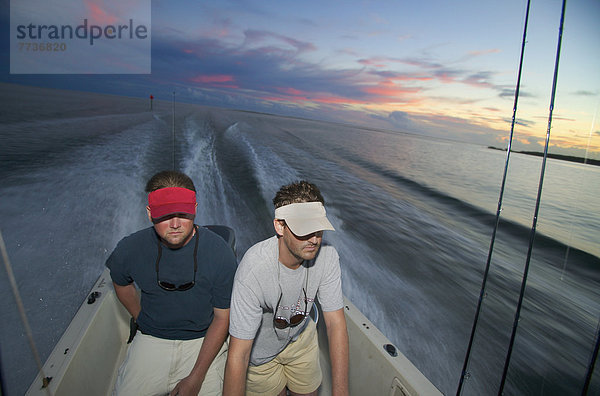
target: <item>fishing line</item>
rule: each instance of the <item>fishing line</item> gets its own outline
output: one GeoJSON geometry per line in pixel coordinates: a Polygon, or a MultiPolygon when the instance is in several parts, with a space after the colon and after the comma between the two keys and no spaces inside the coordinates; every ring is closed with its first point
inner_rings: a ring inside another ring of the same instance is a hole
{"type": "MultiPolygon", "coordinates": [[[[590,130],[588,137],[587,144],[585,152],[583,164],[587,164],[587,162],[589,155],[589,149],[591,142],[592,137],[595,126],[597,114],[600,107],[600,100],[596,106],[596,110],[592,119],[590,130]]],[[[564,278],[564,273],[565,273],[571,246],[571,242],[573,238],[573,225],[574,221],[571,217],[569,228],[569,238],[565,255],[563,262],[563,266],[560,279],[563,280],[564,278]]],[[[579,191],[581,191],[582,181],[579,185],[579,191]]],[[[579,209],[577,206],[574,210],[575,214],[579,209]]]]}
{"type": "Polygon", "coordinates": [[[173,91],[172,110],[172,170],[175,170],[175,91],[173,91]]]}
{"type": "Polygon", "coordinates": [[[587,395],[595,365],[598,355],[600,344],[600,318],[599,320],[596,332],[596,343],[589,362],[586,377],[583,388],[581,395],[583,396],[587,395]]]}
{"type": "MultiPolygon", "coordinates": [[[[597,325],[595,346],[590,359],[582,393],[582,395],[587,395],[592,376],[597,359],[599,351],[600,343],[600,317],[597,325]]],[[[593,119],[587,146],[586,150],[586,154],[584,160],[584,165],[587,161],[588,157],[588,152],[593,129],[595,125],[596,116],[600,107],[600,100],[596,109],[596,112],[593,119]]],[[[567,261],[568,253],[568,248],[565,258],[565,267],[567,261]]],[[[563,270],[564,273],[564,267],[563,270]]]]}
{"type": "Polygon", "coordinates": [[[501,211],[507,176],[516,119],[516,115],[519,95],[527,32],[530,7],[530,0],[527,3],[523,32],[519,65],[515,93],[511,126],[503,175],[494,226],[491,239],[483,278],[469,342],[457,390],[457,396],[461,393],[463,385],[465,379],[471,377],[467,371],[472,348],[478,323],[487,282],[496,235],[499,224],[501,211]]]}
{"type": "Polygon", "coordinates": [[[525,264],[519,297],[514,319],[512,332],[506,357],[498,395],[502,395],[505,384],[511,356],[513,348],[525,291],[533,246],[536,233],[537,222],[540,204],[549,144],[550,135],[555,96],[558,77],[558,70],[561,48],[566,4],[566,0],[563,0],[559,30],[552,89],[547,129],[541,170],[534,214],[530,235],[526,262],[525,264]]]}
{"type": "Polygon", "coordinates": [[[48,386],[50,379],[45,376],[40,357],[34,341],[32,333],[25,311],[24,307],[13,272],[1,231],[0,232],[0,248],[5,266],[8,277],[17,305],[26,333],[28,341],[41,377],[43,378],[43,387],[49,396],[53,396],[48,386]]]}

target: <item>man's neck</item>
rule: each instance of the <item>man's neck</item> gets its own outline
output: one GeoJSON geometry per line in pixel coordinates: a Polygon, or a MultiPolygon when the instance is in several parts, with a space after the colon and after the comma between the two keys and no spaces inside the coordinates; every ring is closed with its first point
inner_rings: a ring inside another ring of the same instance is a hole
{"type": "Polygon", "coordinates": [[[282,248],[282,241],[280,238],[279,242],[278,257],[279,262],[288,268],[295,270],[302,266],[304,260],[295,256],[288,251],[284,245],[282,248]]]}

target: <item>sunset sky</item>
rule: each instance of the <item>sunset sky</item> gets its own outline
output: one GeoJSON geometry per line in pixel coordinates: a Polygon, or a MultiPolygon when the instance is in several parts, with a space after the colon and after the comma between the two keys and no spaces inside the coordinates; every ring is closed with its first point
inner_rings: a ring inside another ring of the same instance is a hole
{"type": "MultiPolygon", "coordinates": [[[[158,99],[171,100],[173,90],[177,101],[303,117],[427,135],[479,144],[505,147],[509,135],[527,0],[483,1],[479,0],[381,1],[223,1],[151,1],[151,74],[87,75],[41,75],[9,74],[7,40],[3,41],[1,81],[145,97],[152,94],[158,99]]],[[[583,155],[600,160],[600,0],[571,0],[567,5],[551,134],[551,153],[583,155]]],[[[532,0],[514,145],[514,149],[542,151],[547,129],[562,2],[555,0],[532,0]]],[[[118,20],[122,11],[105,1],[80,2],[91,19],[98,22],[118,20]]],[[[2,16],[3,34],[9,35],[8,0],[2,0],[5,6],[2,16]]]]}

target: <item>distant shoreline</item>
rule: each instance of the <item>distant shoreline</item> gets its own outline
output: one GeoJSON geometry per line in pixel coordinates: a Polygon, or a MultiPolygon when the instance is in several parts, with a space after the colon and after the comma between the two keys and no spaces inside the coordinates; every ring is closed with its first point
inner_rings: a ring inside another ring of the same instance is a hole
{"type": "MultiPolygon", "coordinates": [[[[600,166],[600,160],[590,159],[585,160],[585,158],[572,156],[548,153],[546,157],[566,161],[592,165],[600,166]]],[[[543,157],[543,153],[531,151],[518,151],[512,150],[512,152],[541,157],[543,157]]],[[[508,150],[505,148],[499,148],[491,146],[488,146],[489,149],[504,151],[508,150]]]]}

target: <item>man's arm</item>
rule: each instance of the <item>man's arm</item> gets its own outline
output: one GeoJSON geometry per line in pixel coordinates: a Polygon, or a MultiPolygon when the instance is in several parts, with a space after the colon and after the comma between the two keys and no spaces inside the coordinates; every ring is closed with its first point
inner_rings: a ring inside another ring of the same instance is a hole
{"type": "Polygon", "coordinates": [[[141,309],[140,300],[135,287],[133,283],[125,286],[121,286],[113,282],[114,289],[119,300],[127,310],[136,321],[141,309]]]}
{"type": "Polygon", "coordinates": [[[341,309],[335,311],[323,312],[324,319],[326,325],[329,344],[329,351],[331,363],[332,379],[332,395],[336,396],[349,394],[348,381],[348,364],[349,358],[348,335],[344,311],[342,307],[341,309]]]}
{"type": "Polygon", "coordinates": [[[225,375],[223,396],[242,396],[245,394],[246,376],[251,351],[254,339],[248,340],[240,339],[230,335],[230,340],[225,375]]]}
{"type": "Polygon", "coordinates": [[[214,316],[205,336],[196,362],[190,374],[179,382],[170,394],[183,396],[192,395],[198,395],[207,372],[214,359],[220,350],[228,335],[229,321],[229,309],[223,309],[213,308],[214,312],[214,316]]]}

